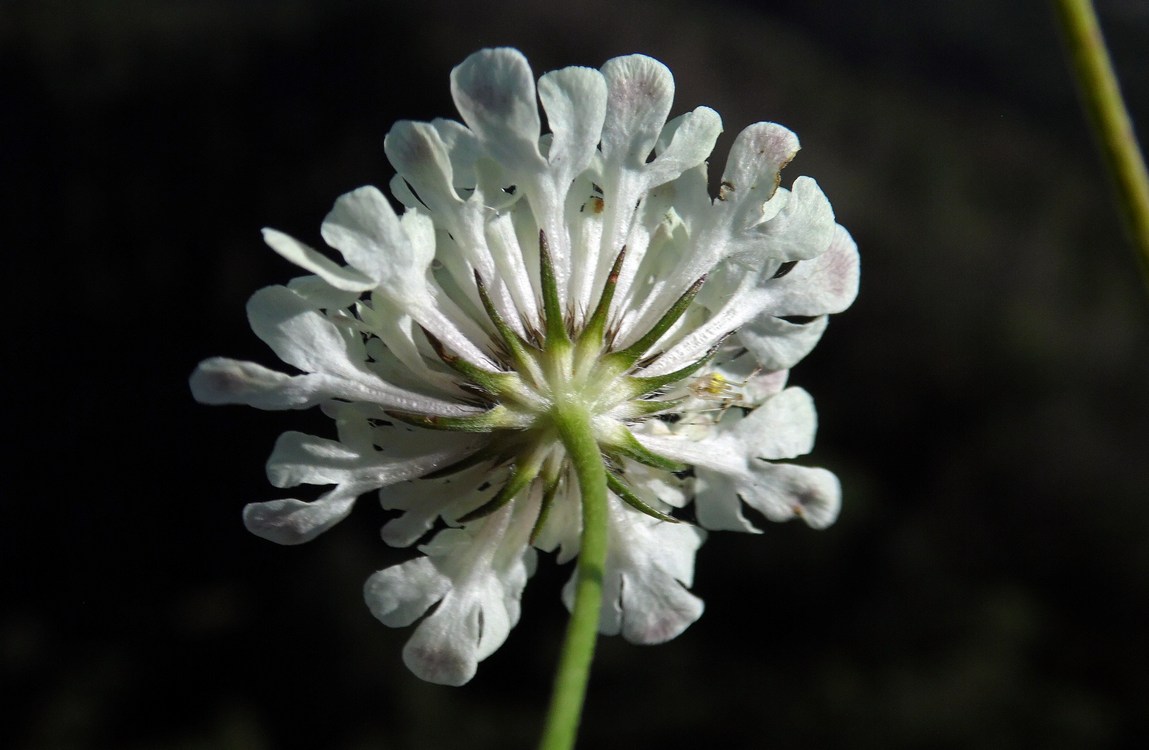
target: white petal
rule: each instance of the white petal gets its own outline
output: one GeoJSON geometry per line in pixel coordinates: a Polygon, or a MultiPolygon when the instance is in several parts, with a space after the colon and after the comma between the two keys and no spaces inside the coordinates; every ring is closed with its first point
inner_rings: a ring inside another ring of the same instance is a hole
{"type": "Polygon", "coordinates": [[[446,529],[421,548],[429,557],[381,571],[370,578],[364,592],[372,612],[387,625],[406,624],[439,602],[432,613],[421,622],[403,650],[405,664],[420,678],[440,684],[461,685],[473,678],[478,663],[496,650],[520,616],[520,597],[533,564],[533,552],[526,544],[537,506],[517,502],[463,529],[446,529]]]}
{"type": "Polygon", "coordinates": [[[697,522],[706,529],[717,530],[737,531],[745,533],[762,533],[742,513],[742,502],[738,495],[737,484],[731,476],[719,472],[700,469],[696,470],[695,505],[697,522]]]}
{"type": "MultiPolygon", "coordinates": [[[[674,638],[700,617],[704,608],[703,602],[686,589],[692,584],[695,553],[706,533],[694,526],[659,521],[613,500],[609,505],[611,536],[603,582],[603,600],[599,631],[606,635],[622,634],[628,641],[641,644],[661,643],[674,638]]],[[[569,609],[573,604],[577,570],[564,589],[564,600],[569,609]]]]}
{"type": "Polygon", "coordinates": [[[543,551],[551,552],[557,549],[556,562],[563,565],[576,557],[579,550],[582,529],[581,500],[577,488],[569,482],[565,482],[561,487],[555,499],[545,524],[536,537],[534,546],[543,551]]]}
{"type": "Polygon", "coordinates": [[[297,486],[301,484],[337,484],[356,480],[355,471],[363,463],[363,456],[337,441],[316,437],[293,431],[280,434],[266,468],[269,481],[273,486],[281,488],[297,486]]]}
{"type": "Polygon", "coordinates": [[[456,105],[465,122],[491,150],[491,155],[513,173],[537,172],[543,163],[538,147],[541,128],[533,74],[524,56],[516,50],[508,48],[482,50],[471,55],[451,72],[451,89],[456,105]]]}
{"type": "Polygon", "coordinates": [[[262,538],[284,545],[294,545],[308,542],[346,517],[352,508],[357,498],[367,488],[357,485],[340,485],[313,502],[305,502],[295,499],[283,499],[266,502],[248,504],[243,511],[244,524],[250,532],[262,538]]]}
{"type": "Polygon", "coordinates": [[[402,390],[381,381],[372,384],[324,374],[289,376],[254,363],[222,358],[212,358],[200,363],[188,381],[194,398],[201,403],[214,405],[243,404],[266,410],[299,409],[307,408],[334,398],[362,401],[386,407],[446,416],[455,416],[474,413],[474,409],[402,390]]]}
{"type": "Polygon", "coordinates": [[[840,483],[834,474],[824,469],[785,464],[772,464],[761,460],[751,463],[752,480],[739,485],[739,494],[746,503],[761,512],[771,521],[786,521],[796,516],[803,519],[811,527],[819,529],[826,528],[836,520],[839,511],[841,495],[840,483]]]}
{"type": "Polygon", "coordinates": [[[309,407],[328,397],[328,393],[317,387],[316,376],[290,376],[253,363],[218,357],[206,360],[200,363],[190,377],[189,384],[194,398],[201,403],[214,405],[231,404],[244,404],[267,410],[309,407]]]}
{"type": "Polygon", "coordinates": [[[792,323],[769,314],[764,314],[744,324],[738,331],[736,337],[752,354],[766,371],[790,369],[809,353],[821,338],[828,323],[828,317],[823,316],[806,323],[792,323]]]}
{"type": "Polygon", "coordinates": [[[451,586],[449,578],[437,569],[429,558],[421,557],[377,572],[368,578],[364,588],[365,599],[373,615],[389,627],[404,627],[413,623],[448,592],[451,586]]]}
{"type": "Polygon", "coordinates": [[[390,546],[405,547],[415,543],[433,528],[436,521],[447,508],[459,498],[440,482],[429,480],[421,480],[391,485],[380,491],[381,506],[388,509],[403,509],[405,513],[385,523],[381,532],[382,539],[390,546]]]}
{"type": "Polygon", "coordinates": [[[434,246],[413,242],[403,230],[399,218],[379,190],[369,185],[340,196],[323,222],[321,234],[327,243],[341,252],[349,264],[386,289],[394,296],[417,297],[425,295],[425,274],[434,256],[434,246]]]}
{"type": "Polygon", "coordinates": [[[299,294],[282,286],[270,286],[257,291],[248,302],[247,309],[249,322],[256,335],[268,345],[281,360],[305,372],[320,372],[358,379],[368,373],[352,361],[346,338],[329,319],[313,307],[299,294]]]}
{"type": "Polygon", "coordinates": [[[402,174],[396,173],[389,181],[388,185],[392,195],[407,209],[419,207],[424,205],[420,199],[416,196],[408,182],[404,179],[402,174]]]}
{"type": "Polygon", "coordinates": [[[813,400],[805,390],[797,387],[791,387],[766,400],[764,404],[736,423],[733,428],[734,433],[743,444],[747,446],[749,454],[762,459],[787,459],[809,453],[813,447],[817,421],[813,400]]]}
{"type": "Polygon", "coordinates": [[[435,127],[429,123],[401,121],[394,125],[384,139],[384,149],[390,162],[414,191],[420,201],[435,213],[448,211],[461,201],[455,190],[451,162],[445,145],[435,127]]]}
{"type": "Polygon", "coordinates": [[[655,187],[678,178],[682,173],[703,163],[710,155],[717,139],[722,130],[721,118],[715,111],[707,107],[700,107],[678,119],[677,127],[668,146],[649,166],[649,186],[655,187]]]}
{"type": "Polygon", "coordinates": [[[602,72],[608,86],[608,99],[602,137],[602,150],[605,161],[619,163],[631,168],[641,168],[646,162],[666,122],[674,94],[674,79],[666,66],[654,59],[639,54],[611,59],[603,65],[602,72]]]}
{"type": "Polygon", "coordinates": [[[739,499],[776,522],[801,515],[813,528],[824,528],[836,518],[841,491],[835,476],[826,470],[767,462],[764,458],[791,457],[805,452],[812,446],[816,421],[812,402],[805,392],[797,388],[789,388],[769,399],[748,416],[731,424],[726,420],[700,439],[636,433],[642,444],[659,455],[693,465],[696,475],[696,511],[699,522],[709,529],[753,531],[753,527],[740,512],[739,499]]]}
{"type": "Polygon", "coordinates": [[[761,213],[761,206],[773,196],[780,180],[780,172],[793,158],[800,148],[797,135],[779,124],[761,122],[749,126],[737,136],[729,154],[722,180],[721,200],[729,204],[737,204],[736,215],[732,220],[737,226],[744,227],[749,225],[753,216],[761,213]]]}
{"type": "MultiPolygon", "coordinates": [[[[357,483],[373,489],[421,476],[463,458],[477,446],[478,440],[437,435],[437,446],[420,446],[419,450],[400,450],[386,453],[371,449],[367,452],[359,452],[342,443],[296,432],[287,432],[280,436],[268,461],[267,470],[270,483],[277,487],[289,487],[301,484],[330,484],[357,483]]],[[[404,431],[400,435],[410,437],[412,433],[404,431]]]]}
{"type": "Polygon", "coordinates": [[[457,121],[440,118],[435,118],[431,124],[436,130],[450,157],[453,176],[453,187],[477,189],[478,177],[476,173],[476,163],[482,158],[486,158],[486,153],[475,133],[457,121]]]}
{"type": "Polygon", "coordinates": [[[847,231],[837,224],[830,246],[827,250],[813,259],[800,262],[786,275],[766,282],[770,289],[773,298],[770,304],[770,311],[777,316],[807,316],[814,317],[841,312],[852,304],[857,295],[860,271],[857,247],[847,231]]]}
{"type": "Polygon", "coordinates": [[[277,230],[265,228],[261,231],[265,242],[278,254],[298,266],[315,274],[336,289],[351,292],[362,292],[375,287],[374,281],[355,269],[340,266],[312,248],[277,230]]]}
{"type": "Polygon", "coordinates": [[[433,613],[421,622],[403,649],[404,664],[419,678],[435,684],[460,686],[470,681],[476,673],[478,662],[478,642],[481,636],[483,607],[476,597],[464,595],[449,589],[433,613]]]}
{"type": "Polygon", "coordinates": [[[803,260],[815,257],[828,250],[835,233],[834,214],[829,201],[813,179],[805,176],[796,179],[789,192],[778,190],[770,202],[782,201],[781,210],[775,215],[734,238],[731,252],[747,254],[760,261],[755,264],[764,269],[761,260],[803,260]]]}
{"type": "Polygon", "coordinates": [[[588,68],[570,67],[543,75],[538,82],[538,94],[544,108],[553,137],[547,156],[548,162],[557,182],[568,185],[573,177],[587,168],[595,153],[600,139],[605,116],[607,95],[606,83],[600,71],[588,68]]]}
{"type": "Polygon", "coordinates": [[[383,195],[374,187],[364,187],[340,197],[324,222],[321,232],[327,242],[343,253],[348,262],[376,281],[391,303],[408,314],[444,342],[451,350],[477,364],[487,363],[487,358],[473,342],[486,340],[486,334],[474,320],[458,311],[457,307],[447,298],[434,296],[428,282],[428,270],[435,254],[434,227],[430,218],[416,209],[407,210],[401,220],[393,211],[383,195]]]}
{"type": "MultiPolygon", "coordinates": [[[[285,285],[301,297],[314,309],[342,309],[353,305],[360,298],[361,293],[356,291],[342,290],[334,287],[319,275],[313,275],[293,278],[285,285]]],[[[346,269],[351,273],[355,269],[346,269]]]]}
{"type": "Polygon", "coordinates": [[[269,405],[262,408],[300,408],[327,398],[336,397],[370,402],[389,407],[435,414],[458,414],[473,411],[452,403],[402,389],[384,381],[368,369],[362,359],[366,355],[352,349],[350,341],[358,342],[357,334],[350,339],[328,318],[297,293],[284,287],[267,287],[254,294],[248,305],[248,318],[254,332],[284,361],[304,371],[317,373],[316,376],[268,382],[267,371],[250,368],[238,373],[232,368],[214,367],[214,384],[233,387],[237,397],[262,398],[269,405]],[[228,375],[256,375],[255,382],[226,381],[228,375]],[[285,407],[276,405],[286,401],[285,407]]]}
{"type": "Polygon", "coordinates": [[[401,547],[413,544],[426,534],[440,517],[451,522],[490,500],[505,479],[505,470],[492,472],[488,465],[484,463],[440,479],[426,479],[390,485],[380,491],[380,501],[383,509],[404,511],[402,515],[387,522],[382,529],[382,538],[388,545],[401,547]],[[483,491],[477,488],[488,485],[483,491]]]}

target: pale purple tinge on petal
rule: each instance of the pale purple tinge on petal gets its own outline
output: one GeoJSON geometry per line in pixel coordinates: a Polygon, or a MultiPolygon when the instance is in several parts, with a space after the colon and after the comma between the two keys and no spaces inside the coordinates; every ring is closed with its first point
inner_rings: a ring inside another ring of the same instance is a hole
{"type": "Polygon", "coordinates": [[[544,163],[538,148],[541,126],[533,74],[524,56],[517,49],[497,48],[474,53],[451,72],[451,90],[457,108],[464,121],[490,151],[493,158],[514,174],[540,172],[544,163]]]}
{"type": "Polygon", "coordinates": [[[240,404],[267,410],[307,408],[329,397],[321,388],[315,376],[290,376],[250,362],[218,357],[202,361],[188,379],[193,396],[198,402],[211,405],[240,404]]]}
{"type": "Polygon", "coordinates": [[[674,82],[670,71],[659,61],[639,54],[610,59],[601,69],[607,83],[608,97],[601,142],[604,161],[633,169],[639,169],[645,164],[668,118],[674,94],[674,82]]]}
{"type": "Polygon", "coordinates": [[[814,259],[797,263],[787,274],[771,281],[770,290],[772,294],[771,311],[775,316],[796,316],[815,317],[842,312],[850,306],[857,296],[860,274],[859,256],[856,244],[842,225],[835,225],[832,239],[828,248],[814,259]]]}

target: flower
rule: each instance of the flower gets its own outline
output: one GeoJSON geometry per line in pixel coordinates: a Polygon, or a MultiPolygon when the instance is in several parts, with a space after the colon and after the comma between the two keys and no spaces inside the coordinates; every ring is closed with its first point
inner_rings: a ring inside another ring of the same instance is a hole
{"type": "Polygon", "coordinates": [[[252,533],[284,545],[309,541],[348,515],[358,496],[378,490],[384,508],[399,512],[381,531],[388,545],[417,547],[423,555],[370,576],[364,591],[371,612],[390,627],[419,623],[404,650],[404,661],[420,678],[461,685],[505,639],[519,617],[521,593],[542,549],[567,562],[579,554],[580,495],[555,418],[557,403],[576,403],[587,410],[609,475],[609,540],[600,631],[643,644],[672,639],[702,614],[703,603],[690,592],[695,554],[707,529],[757,530],[741,512],[744,503],[776,522],[798,516],[817,529],[834,522],[841,494],[831,472],[784,462],[810,451],[817,421],[810,395],[786,384],[787,370],[815,346],[828,317],[851,304],[859,281],[857,249],[814,180],[802,176],[782,189],[779,172],[799,150],[797,136],[778,124],[759,123],[742,130],[733,144],[716,198],[709,195],[705,162],[722,128],[718,114],[703,106],[668,122],[674,79],[661,62],[639,55],[611,59],[599,70],[571,66],[535,79],[523,55],[510,48],[474,53],[451,73],[452,94],[464,121],[400,122],[386,135],[385,151],[398,173],[389,185],[402,214],[373,186],[340,196],[320,232],[345,265],[280,232],[263,230],[267,245],[311,274],[258,291],[247,306],[251,327],[297,375],[223,358],[207,359],[191,375],[192,394],[204,404],[241,403],[264,409],[322,408],[337,423],[337,440],[289,432],[279,438],[267,465],[274,486],[331,485],[316,500],[283,499],[247,505],[243,520],[252,533]],[[674,514],[693,502],[696,523],[682,522],[674,514]],[[536,99],[541,100],[551,132],[543,134],[536,99]]]}

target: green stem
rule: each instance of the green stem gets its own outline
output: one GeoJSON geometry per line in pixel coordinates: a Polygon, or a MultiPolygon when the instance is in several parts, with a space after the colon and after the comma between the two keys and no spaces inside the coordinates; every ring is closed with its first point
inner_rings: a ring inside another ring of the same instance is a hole
{"type": "Polygon", "coordinates": [[[607,479],[602,457],[592,430],[590,414],[583,404],[565,403],[556,408],[555,421],[578,480],[581,494],[583,524],[578,563],[575,599],[558,667],[543,735],[539,746],[540,750],[570,750],[574,745],[585,696],[598,629],[608,537],[607,512],[607,479]]]}
{"type": "Polygon", "coordinates": [[[1141,264],[1145,282],[1149,286],[1149,177],[1112,66],[1091,0],[1056,0],[1060,19],[1064,29],[1073,65],[1087,110],[1099,136],[1107,165],[1116,182],[1124,211],[1141,264]]]}

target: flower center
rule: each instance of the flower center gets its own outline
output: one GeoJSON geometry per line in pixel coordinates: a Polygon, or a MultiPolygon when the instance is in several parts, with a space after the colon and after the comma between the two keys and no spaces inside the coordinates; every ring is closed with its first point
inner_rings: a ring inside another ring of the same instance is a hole
{"type": "Polygon", "coordinates": [[[434,473],[441,477],[485,461],[509,465],[508,483],[490,501],[458,520],[465,522],[489,514],[511,501],[537,479],[543,481],[545,506],[569,472],[561,438],[564,423],[575,417],[589,419],[608,467],[608,483],[612,491],[627,503],[662,520],[676,520],[642,503],[620,478],[624,459],[673,472],[685,467],[657,455],[642,446],[627,426],[678,407],[682,400],[662,398],[666,388],[694,374],[712,355],[713,349],[694,363],[664,375],[644,376],[641,371],[658,356],[650,356],[651,349],[686,311],[705,279],[697,280],[644,335],[625,347],[615,348],[608,325],[611,303],[626,254],[624,247],[618,254],[591,315],[578,330],[563,313],[545,234],[540,231],[540,276],[543,306],[540,324],[523,336],[512,328],[494,305],[483,279],[475,273],[476,290],[496,333],[498,370],[490,370],[450,352],[429,332],[423,331],[439,359],[462,377],[459,386],[482,412],[455,417],[388,411],[396,419],[425,428],[491,434],[486,445],[464,460],[434,473]]]}

